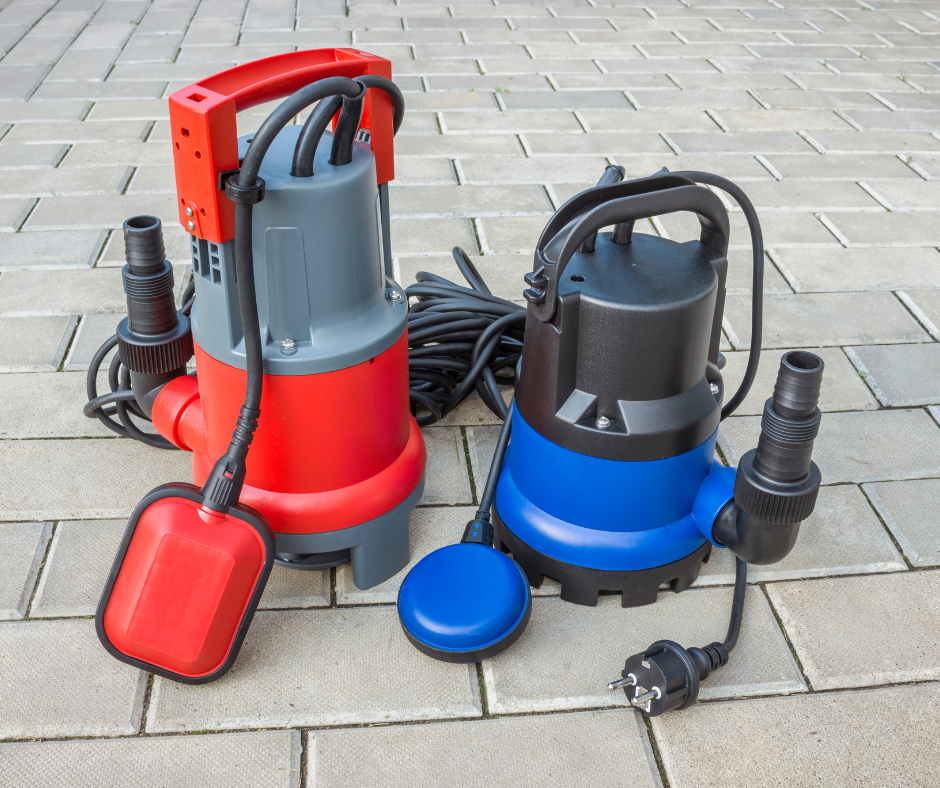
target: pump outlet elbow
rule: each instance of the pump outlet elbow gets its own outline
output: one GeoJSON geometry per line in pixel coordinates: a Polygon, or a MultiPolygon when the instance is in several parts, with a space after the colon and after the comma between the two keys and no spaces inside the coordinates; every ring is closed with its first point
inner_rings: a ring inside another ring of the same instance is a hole
{"type": "Polygon", "coordinates": [[[800,525],[813,511],[821,481],[821,473],[812,459],[813,443],[818,432],[821,416],[818,406],[824,363],[817,355],[803,351],[791,351],[782,357],[773,396],[765,402],[758,446],[745,454],[739,462],[734,489],[734,500],[725,507],[716,519],[713,532],[715,540],[749,563],[761,565],[776,563],[787,556],[796,542],[800,525]]]}

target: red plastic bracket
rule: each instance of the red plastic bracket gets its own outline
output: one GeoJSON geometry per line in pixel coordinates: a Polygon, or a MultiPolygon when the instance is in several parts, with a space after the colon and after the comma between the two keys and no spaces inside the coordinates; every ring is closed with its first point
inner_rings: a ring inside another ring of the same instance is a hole
{"type": "MultiPolygon", "coordinates": [[[[282,98],[315,81],[334,76],[353,78],[369,74],[392,78],[389,60],[353,49],[331,48],[284,53],[241,65],[202,80],[176,92],[169,98],[171,129],[180,223],[191,233],[210,242],[221,243],[234,237],[234,206],[218,188],[219,173],[238,168],[236,112],[282,98]],[[191,221],[194,229],[186,228],[191,221]]],[[[376,159],[377,181],[381,184],[394,179],[392,103],[383,91],[368,90],[361,127],[370,130],[371,144],[376,159]]]]}

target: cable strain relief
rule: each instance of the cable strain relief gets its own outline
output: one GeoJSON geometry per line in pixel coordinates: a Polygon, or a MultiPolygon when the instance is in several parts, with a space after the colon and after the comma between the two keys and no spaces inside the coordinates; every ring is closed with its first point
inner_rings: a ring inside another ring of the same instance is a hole
{"type": "Polygon", "coordinates": [[[232,443],[225,454],[214,465],[202,489],[202,493],[205,499],[204,505],[216,511],[225,512],[237,504],[244,481],[246,472],[245,457],[248,451],[232,443]]]}
{"type": "Polygon", "coordinates": [[[225,180],[225,192],[228,199],[232,202],[253,205],[263,200],[265,195],[265,181],[259,177],[253,186],[249,187],[243,187],[239,185],[240,171],[237,171],[225,180]]]}
{"type": "Polygon", "coordinates": [[[258,426],[258,420],[260,416],[260,409],[255,409],[242,406],[238,417],[232,439],[232,445],[241,448],[246,453],[253,440],[254,434],[258,426]]]}
{"type": "Polygon", "coordinates": [[[468,522],[465,529],[460,543],[466,543],[481,544],[488,547],[494,547],[494,528],[488,517],[478,516],[468,522]]]}
{"type": "Polygon", "coordinates": [[[722,642],[714,642],[704,647],[700,648],[694,647],[687,649],[689,655],[695,663],[698,670],[700,680],[703,680],[715,670],[723,666],[728,662],[729,656],[729,652],[722,642]]]}

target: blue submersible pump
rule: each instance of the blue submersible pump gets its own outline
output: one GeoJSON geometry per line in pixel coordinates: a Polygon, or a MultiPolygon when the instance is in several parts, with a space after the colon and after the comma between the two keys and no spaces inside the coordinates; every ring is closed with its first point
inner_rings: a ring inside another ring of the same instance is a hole
{"type": "Polygon", "coordinates": [[[810,457],[820,421],[819,396],[824,362],[811,352],[791,351],[782,356],[773,396],[765,402],[758,446],[743,456],[737,468],[724,466],[714,455],[718,425],[741,404],[756,376],[761,347],[763,248],[757,213],[741,189],[722,177],[700,172],[666,172],[625,182],[622,168],[610,165],[597,185],[571,198],[552,216],[537,243],[533,271],[526,275],[525,308],[493,296],[461,250],[454,254],[470,288],[422,272],[408,293],[413,302],[409,319],[412,400],[428,408],[420,423],[430,423],[446,414],[474,388],[504,422],[476,517],[467,524],[461,542],[433,552],[416,564],[403,582],[397,602],[401,623],[409,640],[424,654],[443,661],[469,663],[495,656],[521,637],[531,614],[530,586],[539,587],[546,576],[560,582],[563,601],[596,606],[598,593],[620,593],[624,608],[654,603],[663,585],[679,593],[693,583],[714,548],[728,548],[736,557],[736,578],[727,639],[696,649],[662,639],[629,659],[611,689],[622,688],[631,704],[647,717],[693,704],[703,679],[727,662],[741,629],[748,563],[769,564],[782,560],[793,548],[801,521],[812,513],[822,476],[810,457]],[[739,388],[725,403],[720,345],[728,263],[729,216],[721,200],[707,185],[724,191],[739,204],[749,225],[753,256],[752,334],[746,371],[739,388]],[[694,212],[701,225],[700,239],[682,242],[634,232],[634,222],[677,212],[694,212]],[[507,408],[497,384],[515,381],[515,401],[507,408]]]}

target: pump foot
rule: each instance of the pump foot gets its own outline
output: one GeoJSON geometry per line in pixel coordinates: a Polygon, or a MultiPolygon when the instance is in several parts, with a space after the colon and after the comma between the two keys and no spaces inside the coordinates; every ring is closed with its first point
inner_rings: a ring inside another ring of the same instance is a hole
{"type": "Polygon", "coordinates": [[[622,571],[602,570],[578,566],[557,560],[536,550],[521,540],[502,522],[494,508],[495,547],[510,553],[522,569],[532,587],[540,587],[545,576],[561,583],[561,600],[587,606],[596,606],[599,593],[620,593],[622,607],[636,607],[654,603],[661,587],[667,584],[672,591],[679,592],[689,587],[699,575],[702,563],[708,560],[712,546],[708,541],[690,555],[669,564],[642,570],[622,571]]]}

